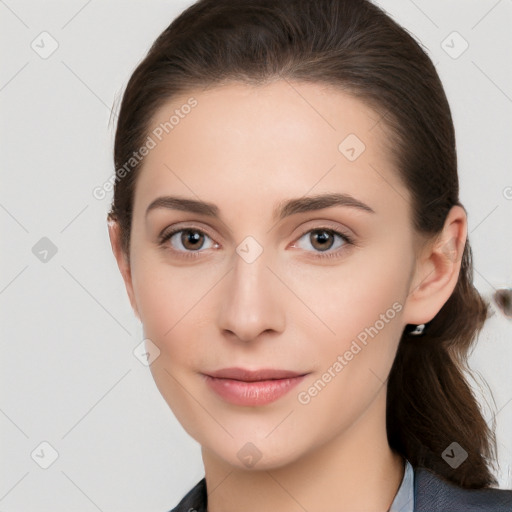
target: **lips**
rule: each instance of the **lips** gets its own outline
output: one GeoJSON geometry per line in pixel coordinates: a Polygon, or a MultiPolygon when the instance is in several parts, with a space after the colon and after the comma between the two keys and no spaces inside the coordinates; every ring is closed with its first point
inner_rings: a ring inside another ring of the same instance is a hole
{"type": "Polygon", "coordinates": [[[304,375],[308,372],[298,372],[280,369],[266,369],[250,370],[242,368],[233,367],[231,368],[226,368],[206,374],[215,378],[229,379],[247,382],[252,382],[268,380],[287,379],[304,375]]]}
{"type": "Polygon", "coordinates": [[[203,375],[207,386],[225,401],[238,406],[263,406],[275,402],[288,393],[305,379],[306,374],[287,370],[268,369],[250,370],[239,368],[227,368],[203,375]]]}

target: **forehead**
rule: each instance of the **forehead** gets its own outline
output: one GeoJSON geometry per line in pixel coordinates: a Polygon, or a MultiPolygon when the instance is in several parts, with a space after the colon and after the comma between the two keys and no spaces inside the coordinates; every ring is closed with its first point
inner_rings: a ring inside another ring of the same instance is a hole
{"type": "Polygon", "coordinates": [[[300,83],[281,80],[263,86],[254,86],[238,83],[223,85],[207,90],[192,90],[164,103],[153,116],[148,133],[155,145],[145,158],[136,189],[136,205],[145,206],[157,195],[166,192],[198,197],[225,204],[231,203],[247,209],[250,203],[276,202],[286,197],[299,197],[309,193],[322,193],[334,190],[354,195],[379,207],[408,195],[395,170],[387,146],[388,140],[378,114],[360,100],[332,87],[314,83],[300,83]]]}

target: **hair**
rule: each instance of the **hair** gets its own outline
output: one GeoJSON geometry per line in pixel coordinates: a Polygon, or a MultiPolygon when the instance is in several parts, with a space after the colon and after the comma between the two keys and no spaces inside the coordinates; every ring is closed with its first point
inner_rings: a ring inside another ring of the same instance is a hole
{"type": "MultiPolygon", "coordinates": [[[[328,85],[359,99],[377,112],[386,132],[393,163],[399,176],[410,192],[412,220],[416,233],[430,241],[441,233],[446,217],[452,206],[460,205],[455,134],[449,104],[434,65],[418,42],[381,9],[367,0],[200,0],[183,11],[157,38],[128,81],[120,106],[114,146],[114,161],[117,170],[125,166],[150,133],[152,119],[159,108],[170,99],[199,88],[205,89],[234,82],[251,85],[264,85],[279,79],[328,85]]],[[[466,238],[458,281],[452,294],[418,339],[404,328],[387,385],[387,434],[390,447],[410,461],[413,467],[423,467],[464,488],[482,488],[498,484],[487,466],[495,459],[496,447],[495,435],[482,416],[478,403],[465,377],[468,353],[490,312],[489,306],[473,285],[472,251],[466,238]],[[443,460],[442,453],[455,441],[467,452],[467,459],[455,469],[443,460]]],[[[143,162],[138,162],[114,184],[114,197],[108,219],[119,223],[122,249],[129,262],[134,188],[143,162]]]]}

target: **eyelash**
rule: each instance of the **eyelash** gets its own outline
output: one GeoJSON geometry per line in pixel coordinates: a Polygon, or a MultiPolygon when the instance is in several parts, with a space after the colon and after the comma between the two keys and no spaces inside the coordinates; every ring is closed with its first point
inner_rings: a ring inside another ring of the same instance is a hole
{"type": "MultiPolygon", "coordinates": [[[[331,228],[323,227],[317,227],[309,230],[300,235],[297,240],[299,240],[309,233],[316,232],[326,232],[339,237],[346,243],[342,247],[333,251],[329,250],[323,252],[319,251],[312,257],[319,259],[327,259],[335,257],[339,257],[341,253],[350,248],[346,246],[355,246],[356,244],[353,238],[343,233],[337,231],[331,228]]],[[[184,232],[188,231],[197,232],[205,235],[209,238],[213,240],[208,234],[201,229],[190,226],[188,227],[182,227],[161,235],[159,237],[158,244],[165,250],[169,250],[179,255],[179,257],[196,259],[195,258],[200,257],[201,250],[195,251],[177,251],[165,245],[176,233],[184,232]]]]}

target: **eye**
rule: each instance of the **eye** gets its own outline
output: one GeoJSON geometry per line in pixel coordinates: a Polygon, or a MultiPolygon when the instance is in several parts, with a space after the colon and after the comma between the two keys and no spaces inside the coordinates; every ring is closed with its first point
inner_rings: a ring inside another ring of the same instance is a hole
{"type": "Polygon", "coordinates": [[[309,247],[313,247],[314,251],[321,254],[313,255],[316,257],[332,257],[336,256],[345,249],[347,245],[354,245],[353,240],[347,235],[343,234],[331,229],[323,228],[316,228],[303,234],[293,246],[308,250],[309,252],[309,247]],[[306,247],[298,245],[303,239],[306,247]]]}
{"type": "Polygon", "coordinates": [[[169,244],[172,250],[181,253],[185,253],[184,255],[188,256],[191,251],[193,253],[202,252],[201,249],[207,249],[217,246],[209,236],[200,229],[192,228],[184,228],[171,231],[162,235],[159,241],[160,245],[167,247],[169,244]],[[206,239],[210,241],[210,245],[205,244],[206,239]]]}

